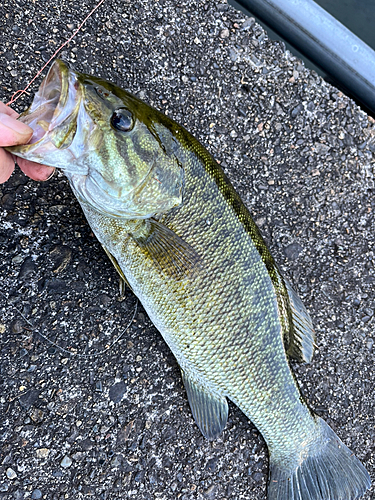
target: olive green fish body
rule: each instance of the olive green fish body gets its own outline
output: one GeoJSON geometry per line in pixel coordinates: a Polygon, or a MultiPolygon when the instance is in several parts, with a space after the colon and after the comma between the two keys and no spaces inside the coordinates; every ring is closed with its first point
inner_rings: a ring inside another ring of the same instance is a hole
{"type": "Polygon", "coordinates": [[[69,71],[63,62],[57,62],[50,71],[28,112],[21,118],[35,128],[35,136],[30,145],[11,148],[14,154],[63,169],[91,227],[119,272],[138,297],[178,361],[194,418],[203,434],[214,439],[226,425],[228,411],[227,398],[234,402],[258,428],[266,440],[270,453],[268,500],[356,500],[370,487],[369,473],[322,419],[313,414],[304,403],[289,367],[288,356],[309,362],[313,354],[314,336],[310,318],[297,295],[280,273],[248,211],[218,165],[201,144],[181,126],[118,87],[96,78],[69,71]],[[48,97],[46,105],[42,106],[44,96],[48,97]]]}
{"type": "Polygon", "coordinates": [[[104,216],[84,206],[85,213],[97,237],[116,259],[132,289],[139,298],[176,357],[182,369],[191,377],[214,393],[231,399],[255,424],[271,446],[286,446],[285,433],[289,431],[295,441],[305,441],[315,428],[315,421],[303,403],[288,365],[283,342],[283,333],[277,294],[265,263],[257,247],[261,247],[266,259],[273,262],[246,209],[242,204],[235,210],[222,192],[233,192],[218,167],[208,155],[205,163],[194,151],[185,150],[185,190],[184,205],[159,220],[196,250],[202,259],[202,270],[194,277],[182,279],[167,277],[128,234],[132,231],[132,222],[122,222],[104,216]],[[219,183],[210,170],[220,179],[219,183]],[[220,183],[225,183],[221,190],[220,183]]]}

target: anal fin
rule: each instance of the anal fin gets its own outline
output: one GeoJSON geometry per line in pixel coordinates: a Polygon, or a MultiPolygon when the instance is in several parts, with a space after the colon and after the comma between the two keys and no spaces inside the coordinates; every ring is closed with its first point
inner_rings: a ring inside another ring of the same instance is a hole
{"type": "Polygon", "coordinates": [[[311,319],[306,309],[301,300],[288,281],[284,279],[285,285],[289,296],[290,310],[292,318],[292,330],[290,333],[290,337],[287,352],[288,355],[300,361],[310,362],[313,356],[315,345],[315,334],[311,319]]]}
{"type": "Polygon", "coordinates": [[[204,436],[208,439],[215,439],[222,431],[226,424],[228,416],[228,404],[226,399],[210,392],[207,389],[191,379],[182,369],[181,371],[184,384],[193,416],[199,428],[204,436]]]}

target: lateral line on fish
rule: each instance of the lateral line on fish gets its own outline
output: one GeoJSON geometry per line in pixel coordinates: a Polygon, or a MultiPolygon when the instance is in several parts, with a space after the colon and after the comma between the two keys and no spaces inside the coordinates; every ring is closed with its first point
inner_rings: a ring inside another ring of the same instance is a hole
{"type": "Polygon", "coordinates": [[[8,299],[4,293],[0,291],[0,295],[2,295],[8,304],[10,304],[18,313],[32,328],[31,332],[36,333],[51,344],[63,352],[73,357],[74,356],[82,358],[88,358],[100,355],[110,350],[121,338],[129,329],[136,315],[138,307],[138,299],[137,299],[133,314],[131,318],[123,332],[108,346],[104,349],[100,351],[89,354],[83,354],[75,353],[63,348],[59,345],[37,330],[35,327],[23,314],[14,304],[10,303],[8,299]]]}
{"type": "Polygon", "coordinates": [[[61,45],[33,78],[24,89],[16,91],[11,97],[10,101],[6,103],[6,106],[9,106],[15,102],[24,93],[28,94],[27,90],[31,85],[44,70],[49,64],[57,55],[76,35],[80,31],[82,27],[86,22],[94,13],[106,0],[100,0],[98,4],[91,10],[71,36],[61,45]]]}

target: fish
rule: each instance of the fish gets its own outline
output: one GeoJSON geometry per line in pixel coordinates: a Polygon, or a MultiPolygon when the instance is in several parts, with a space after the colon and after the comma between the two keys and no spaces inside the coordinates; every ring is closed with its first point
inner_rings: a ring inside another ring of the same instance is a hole
{"type": "Polygon", "coordinates": [[[268,500],[353,500],[362,496],[371,484],[369,474],[361,463],[326,423],[310,409],[302,397],[290,366],[291,357],[305,363],[311,361],[315,345],[315,334],[309,314],[292,286],[282,275],[249,212],[219,165],[205,148],[183,127],[125,90],[107,81],[72,70],[62,60],[56,60],[41,84],[29,108],[18,118],[34,130],[29,144],[6,148],[17,156],[55,167],[64,173],[93,231],[121,277],[138,298],[173,353],[179,365],[191,410],[197,426],[207,439],[215,439],[225,428],[228,416],[228,399],[238,406],[263,435],[269,451],[268,500]]]}

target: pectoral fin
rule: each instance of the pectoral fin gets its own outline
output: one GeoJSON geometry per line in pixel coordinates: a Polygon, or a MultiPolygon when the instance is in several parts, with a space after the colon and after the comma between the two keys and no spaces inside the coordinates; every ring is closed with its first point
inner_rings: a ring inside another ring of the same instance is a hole
{"type": "Polygon", "coordinates": [[[301,300],[288,281],[284,279],[289,298],[291,316],[293,328],[290,334],[289,342],[287,350],[288,355],[300,361],[310,362],[313,356],[315,345],[315,334],[311,320],[311,319],[306,309],[301,300]]]}
{"type": "Polygon", "coordinates": [[[208,439],[215,439],[222,431],[226,424],[228,416],[228,406],[226,398],[209,392],[207,389],[191,379],[182,369],[181,371],[184,384],[193,416],[199,428],[204,436],[208,439]]]}
{"type": "Polygon", "coordinates": [[[190,245],[171,230],[161,223],[153,219],[148,219],[143,222],[143,226],[136,231],[132,236],[135,241],[162,271],[168,276],[178,280],[182,279],[186,277],[191,278],[202,268],[202,262],[200,256],[190,245]]]}

